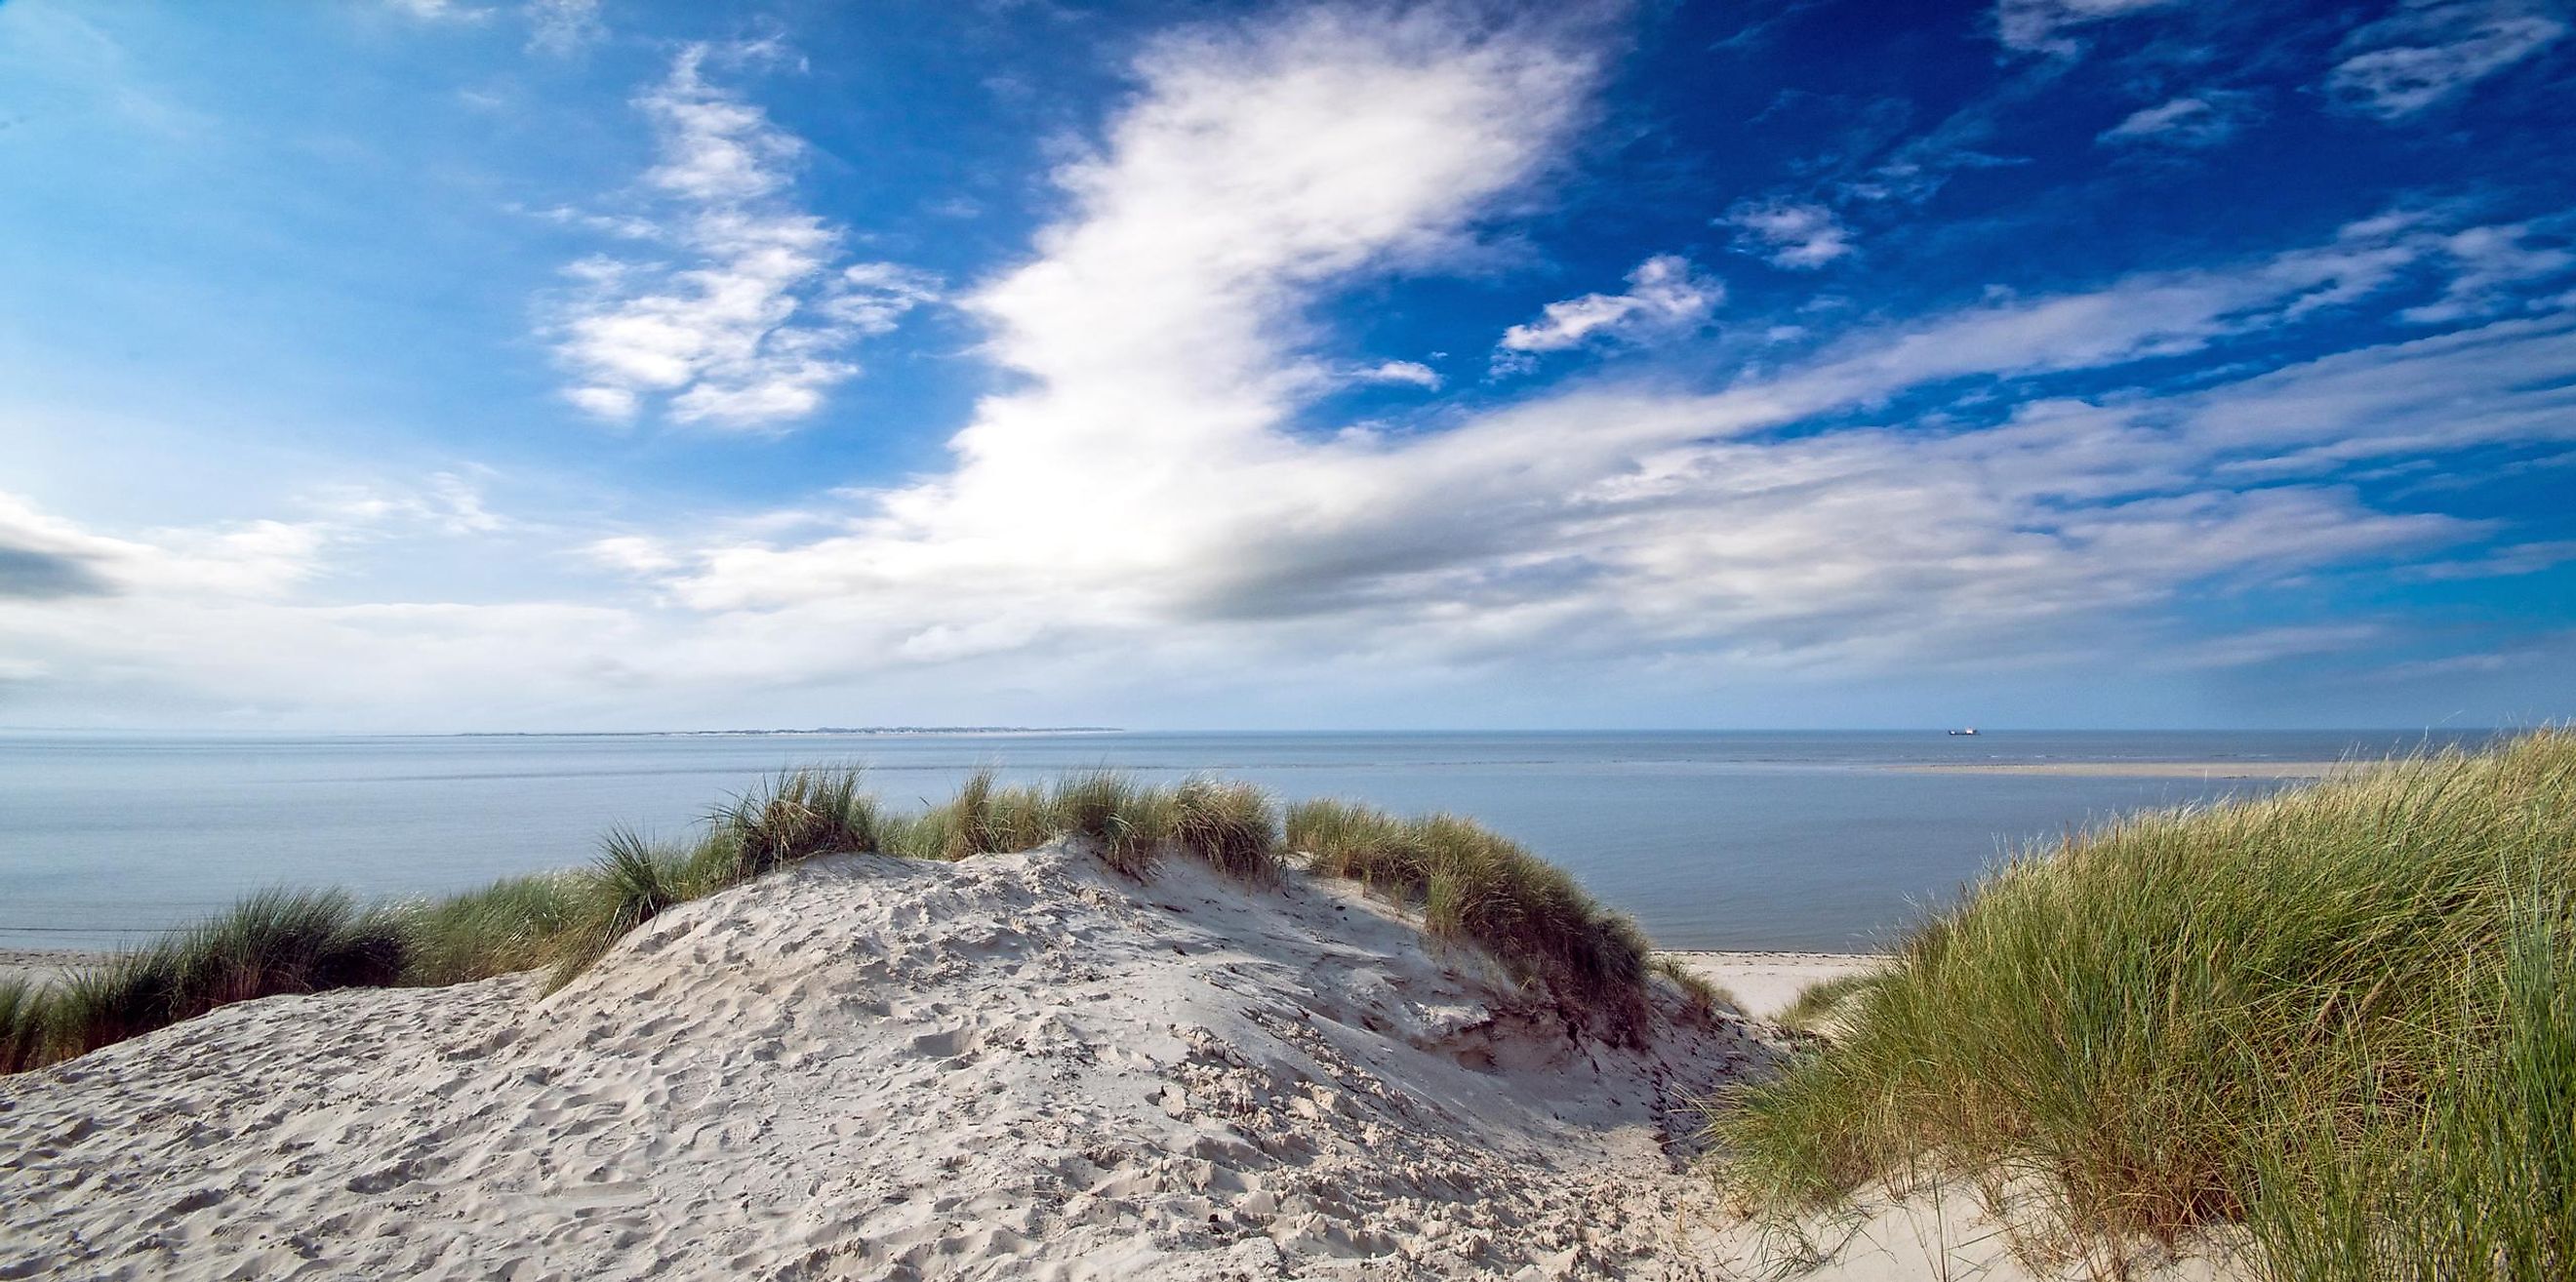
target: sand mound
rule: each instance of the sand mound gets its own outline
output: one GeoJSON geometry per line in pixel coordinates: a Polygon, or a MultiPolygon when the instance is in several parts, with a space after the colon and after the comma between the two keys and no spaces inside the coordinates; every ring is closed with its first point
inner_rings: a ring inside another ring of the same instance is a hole
{"type": "Polygon", "coordinates": [[[1699,1186],[1678,1172],[1693,1100],[1769,1053],[1731,1017],[1704,1028],[1664,994],[1643,1052],[1571,1037],[1560,1019],[1514,997],[1479,955],[1440,947],[1346,887],[1305,882],[1247,890],[1182,859],[1139,887],[1080,853],[1053,849],[943,865],[876,856],[829,857],[674,911],[631,936],[580,981],[541,1001],[524,977],[432,990],[366,990],[248,1002],[45,1071],[0,1081],[0,1277],[438,1277],[1123,1278],[1693,1275],[1673,1236],[1699,1186]]]}

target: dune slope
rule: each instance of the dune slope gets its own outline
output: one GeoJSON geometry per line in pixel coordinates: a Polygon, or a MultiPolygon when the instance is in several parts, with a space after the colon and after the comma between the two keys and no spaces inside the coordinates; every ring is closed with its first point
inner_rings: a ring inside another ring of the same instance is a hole
{"type": "Polygon", "coordinates": [[[872,856],[829,856],[675,910],[635,933],[566,989],[540,999],[526,977],[423,990],[358,990],[248,1002],[0,1085],[0,1277],[1122,1277],[1693,1276],[1670,1237],[1700,1187],[1678,1169],[1696,1121],[1684,1105],[1771,1054],[1726,1014],[1710,1026],[1679,1018],[1675,995],[1661,992],[1645,1051],[1571,1037],[1559,1018],[1517,999],[1480,955],[1435,946],[1392,911],[1336,884],[1246,888],[1182,859],[1139,886],[1078,851],[1052,849],[945,864],[872,856]]]}

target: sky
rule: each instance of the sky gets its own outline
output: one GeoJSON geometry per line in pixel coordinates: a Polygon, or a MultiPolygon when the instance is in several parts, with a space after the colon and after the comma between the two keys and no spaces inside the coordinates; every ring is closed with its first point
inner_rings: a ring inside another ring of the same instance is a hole
{"type": "Polygon", "coordinates": [[[591,731],[874,724],[1114,725],[1140,728],[2393,727],[2517,725],[2576,715],[2576,147],[2576,16],[2557,0],[2096,0],[1435,3],[471,0],[118,4],[0,1],[0,727],[318,732],[591,731]]]}

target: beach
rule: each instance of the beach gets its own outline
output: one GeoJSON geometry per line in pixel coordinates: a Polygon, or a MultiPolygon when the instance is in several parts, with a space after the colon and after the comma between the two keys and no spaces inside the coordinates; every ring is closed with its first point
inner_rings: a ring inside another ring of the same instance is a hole
{"type": "Polygon", "coordinates": [[[104,957],[104,953],[86,951],[0,948],[0,982],[22,980],[38,983],[54,982],[71,970],[104,957]]]}

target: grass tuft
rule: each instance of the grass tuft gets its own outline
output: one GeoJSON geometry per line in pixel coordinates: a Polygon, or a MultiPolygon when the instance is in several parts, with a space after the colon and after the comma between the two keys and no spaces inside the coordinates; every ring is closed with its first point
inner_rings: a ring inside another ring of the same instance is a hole
{"type": "Polygon", "coordinates": [[[1803,989],[1775,1022],[1805,1032],[1829,1035],[1840,1027],[1843,1010],[1876,978],[1871,972],[1858,972],[1838,976],[1812,984],[1803,989]]]}
{"type": "Polygon", "coordinates": [[[403,971],[409,940],[398,910],[359,907],[342,891],[298,892],[275,889],[257,892],[225,912],[143,947],[80,970],[46,996],[49,1057],[77,1055],[236,1002],[270,996],[395,982],[403,971]]]}
{"type": "Polygon", "coordinates": [[[2105,1248],[2232,1224],[2264,1276],[2285,1279],[2549,1278],[2576,1270],[2576,735],[2548,730],[2482,753],[2418,758],[2258,800],[2141,816],[2006,867],[1914,936],[1893,963],[1834,1007],[1841,1034],[1717,1116],[1730,1185],[1748,1203],[1784,1215],[1833,1204],[1862,1182],[1913,1172],[2013,1179],[2042,1192],[2032,1217],[2105,1248]]]}
{"type": "Polygon", "coordinates": [[[50,1008],[38,986],[24,978],[0,979],[0,1074],[12,1073],[36,1066],[45,1049],[50,1008]]]}
{"type": "Polygon", "coordinates": [[[1142,879],[1149,876],[1161,852],[1162,842],[1171,834],[1174,808],[1171,793],[1139,785],[1127,776],[1110,770],[1073,772],[1058,779],[1047,795],[1049,825],[1060,834],[1089,840],[1108,866],[1131,878],[1142,879]]]}
{"type": "Polygon", "coordinates": [[[482,889],[408,907],[410,940],[401,982],[411,986],[433,986],[466,982],[545,966],[557,953],[556,942],[579,922],[583,909],[585,881],[578,873],[547,873],[499,880],[482,889]]]}
{"type": "Polygon", "coordinates": [[[1650,972],[1670,980],[1680,988],[1685,1000],[1684,1014],[1705,1024],[1712,1022],[1720,1009],[1739,1011],[1742,1006],[1731,991],[1695,972],[1671,956],[1653,957],[1649,965],[1650,972]]]}
{"type": "Polygon", "coordinates": [[[1181,850],[1228,875],[1254,882],[1271,882],[1279,876],[1280,821],[1272,796],[1255,785],[1192,775],[1175,790],[1171,799],[1171,841],[1181,850]]]}
{"type": "Polygon", "coordinates": [[[1443,814],[1405,820],[1371,807],[1333,800],[1313,800],[1292,807],[1286,823],[1289,845],[1307,855],[1309,872],[1350,880],[1418,906],[1430,934],[1474,943],[1496,956],[1520,978],[1546,987],[1570,1022],[1615,1038],[1634,1040],[1643,1030],[1647,944],[1632,922],[1593,901],[1568,874],[1472,821],[1443,814]]]}
{"type": "Polygon", "coordinates": [[[561,988],[606,953],[620,938],[672,907],[737,881],[746,862],[737,836],[720,829],[692,850],[650,840],[629,829],[617,828],[603,836],[600,856],[575,880],[573,909],[564,929],[553,936],[547,949],[553,965],[548,988],[561,988]]]}
{"type": "Polygon", "coordinates": [[[826,853],[866,853],[881,850],[881,820],[877,799],[863,790],[861,773],[853,768],[819,769],[786,770],[764,784],[737,795],[710,812],[708,826],[713,838],[732,854],[726,884],[748,880],[785,865],[826,853]]]}

